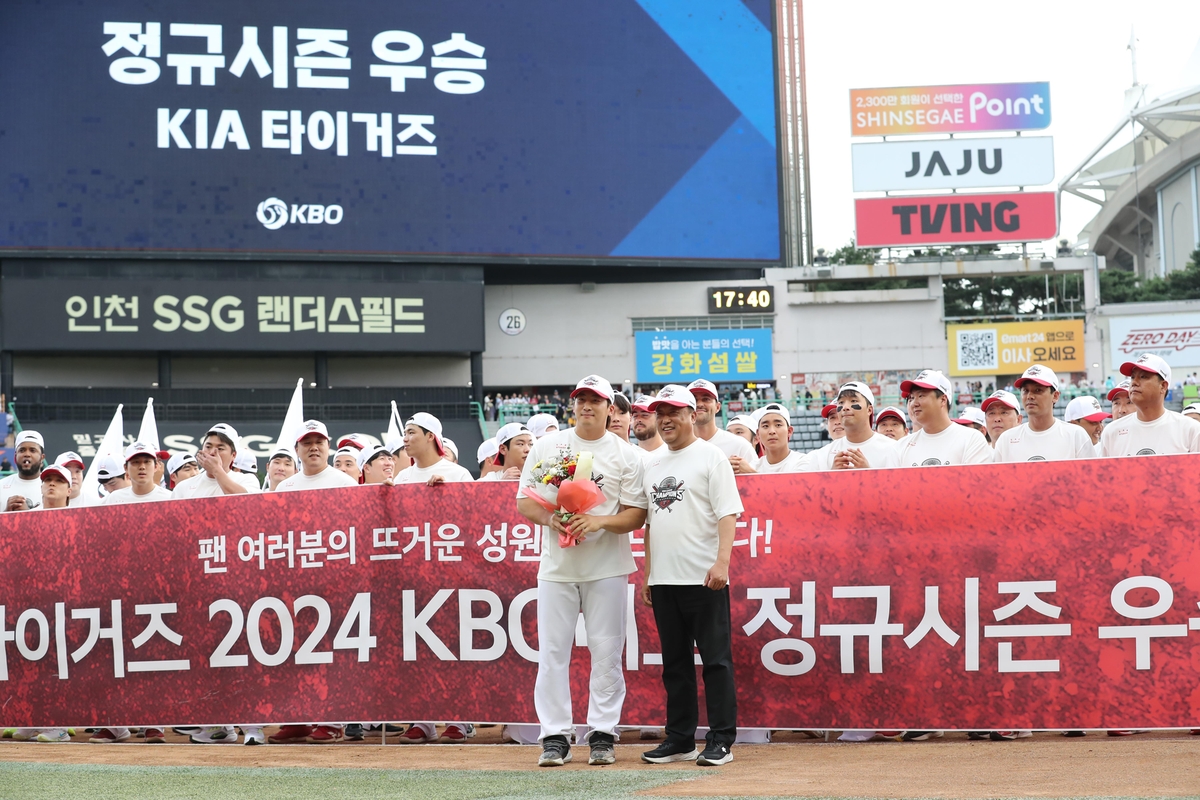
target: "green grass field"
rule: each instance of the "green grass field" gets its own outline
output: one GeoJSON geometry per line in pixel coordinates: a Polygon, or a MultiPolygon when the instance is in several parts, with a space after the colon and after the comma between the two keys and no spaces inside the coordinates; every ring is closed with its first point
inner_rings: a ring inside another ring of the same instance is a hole
{"type": "Polygon", "coordinates": [[[246,798],[253,800],[353,797],[362,800],[417,798],[424,800],[468,800],[472,798],[564,798],[570,800],[612,800],[683,779],[672,775],[656,775],[625,770],[581,771],[552,770],[530,771],[400,770],[291,768],[136,767],[97,765],[92,766],[31,763],[0,763],[0,798],[102,800],[159,797],[181,800],[213,800],[217,798],[246,798]]]}
{"type": "MultiPolygon", "coordinates": [[[[527,771],[470,770],[408,770],[292,768],[144,767],[0,762],[0,800],[52,800],[65,797],[74,800],[134,800],[153,796],[180,800],[221,800],[225,798],[246,798],[250,800],[281,800],[288,798],[331,800],[344,797],[360,800],[388,800],[392,798],[417,798],[421,800],[452,800],[526,798],[561,798],[565,800],[626,800],[638,792],[682,781],[704,781],[705,775],[670,774],[625,770],[549,770],[527,771]]],[[[681,793],[671,800],[692,800],[683,786],[681,793]]],[[[1086,800],[1127,800],[1119,797],[1102,798],[1091,797],[1086,800]]],[[[1073,800],[1042,797],[1038,800],[1073,800]]],[[[709,796],[703,800],[723,800],[709,796]]]]}

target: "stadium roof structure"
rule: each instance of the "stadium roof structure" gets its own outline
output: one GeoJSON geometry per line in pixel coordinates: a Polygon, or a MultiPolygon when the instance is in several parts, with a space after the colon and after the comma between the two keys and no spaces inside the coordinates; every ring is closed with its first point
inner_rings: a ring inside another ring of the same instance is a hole
{"type": "Polygon", "coordinates": [[[1187,166],[1200,159],[1200,86],[1194,86],[1142,105],[1135,105],[1100,143],[1059,185],[1060,201],[1063,191],[1100,205],[1098,213],[1079,234],[1079,242],[1144,275],[1160,273],[1162,260],[1155,264],[1149,263],[1159,251],[1158,189],[1187,166]],[[1127,136],[1131,137],[1123,144],[1114,144],[1127,136]]]}

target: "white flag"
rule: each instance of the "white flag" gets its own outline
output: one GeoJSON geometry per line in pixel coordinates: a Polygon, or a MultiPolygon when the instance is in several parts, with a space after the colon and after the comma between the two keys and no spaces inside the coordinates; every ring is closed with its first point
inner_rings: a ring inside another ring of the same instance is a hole
{"type": "Polygon", "coordinates": [[[303,378],[298,380],[287,411],[276,446],[294,451],[297,437],[302,429],[304,420],[303,401],[303,378]]]}
{"type": "Polygon", "coordinates": [[[403,442],[403,430],[399,418],[397,406],[395,401],[391,401],[391,409],[389,422],[384,444],[386,449],[393,452],[401,446],[403,442]]]}
{"type": "Polygon", "coordinates": [[[99,464],[103,457],[107,455],[115,458],[118,464],[123,462],[124,447],[123,418],[122,413],[123,405],[118,405],[117,409],[104,437],[84,477],[80,496],[86,504],[96,504],[99,500],[99,487],[96,472],[99,464]]]}
{"type": "Polygon", "coordinates": [[[161,450],[159,438],[153,406],[153,397],[148,399],[141,425],[136,441],[149,445],[153,450],[157,451],[161,450]]]}

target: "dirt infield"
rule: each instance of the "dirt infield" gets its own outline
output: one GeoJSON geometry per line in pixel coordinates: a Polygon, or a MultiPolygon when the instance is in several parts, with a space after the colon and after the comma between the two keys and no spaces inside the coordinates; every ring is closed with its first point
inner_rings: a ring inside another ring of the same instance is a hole
{"type": "MultiPolygon", "coordinates": [[[[654,744],[635,742],[617,745],[619,770],[673,770],[704,776],[704,780],[679,782],[642,793],[654,796],[940,797],[1179,797],[1200,795],[1200,738],[1181,732],[1156,732],[1118,739],[1094,732],[1081,739],[1068,739],[1048,732],[1029,739],[1003,742],[970,742],[964,734],[948,734],[944,739],[918,743],[878,742],[862,744],[829,743],[781,733],[773,745],[737,745],[734,763],[718,769],[703,769],[689,763],[664,766],[644,765],[637,755],[654,744]]],[[[377,732],[366,741],[333,745],[190,745],[184,737],[169,734],[166,745],[147,745],[135,739],[118,745],[90,745],[81,730],[72,745],[6,742],[0,746],[0,761],[147,766],[279,767],[399,769],[536,770],[537,747],[499,744],[500,728],[482,728],[471,744],[400,745],[395,734],[382,746],[377,732]]],[[[576,760],[563,770],[597,770],[586,765],[586,748],[574,750],[576,760]]]]}

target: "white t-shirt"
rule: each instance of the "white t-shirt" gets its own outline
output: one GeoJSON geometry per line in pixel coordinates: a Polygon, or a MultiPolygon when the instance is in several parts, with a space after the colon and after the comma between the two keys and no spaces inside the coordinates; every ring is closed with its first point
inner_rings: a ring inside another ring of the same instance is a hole
{"type": "Polygon", "coordinates": [[[1166,410],[1164,414],[1152,422],[1142,422],[1135,412],[1111,423],[1103,431],[1101,441],[1103,456],[1108,457],[1200,453],[1200,423],[1177,412],[1166,410]]]}
{"type": "Polygon", "coordinates": [[[0,480],[0,512],[4,511],[7,507],[8,502],[11,497],[19,495],[26,497],[26,504],[28,509],[40,507],[42,502],[41,483],[40,476],[29,480],[21,479],[20,475],[16,473],[0,480]]]}
{"type": "Polygon", "coordinates": [[[429,479],[435,475],[440,475],[445,482],[474,482],[473,478],[468,470],[457,464],[443,459],[428,468],[420,468],[415,463],[399,472],[394,479],[395,484],[408,484],[427,483],[429,479]]]}
{"type": "Polygon", "coordinates": [[[494,481],[503,480],[503,472],[492,472],[485,475],[478,479],[480,481],[494,481]]]}
{"type": "MultiPolygon", "coordinates": [[[[533,472],[539,462],[549,458],[571,457],[581,452],[591,452],[593,456],[592,478],[605,494],[605,501],[588,513],[601,516],[618,514],[620,506],[646,508],[643,484],[643,459],[638,449],[625,446],[617,435],[607,431],[599,440],[589,441],[578,436],[573,428],[550,433],[536,442],[526,459],[521,478],[517,498],[525,487],[534,485],[533,472]]],[[[586,537],[576,545],[566,548],[560,547],[557,532],[545,527],[542,534],[542,550],[538,579],[555,582],[583,582],[630,574],[636,570],[628,534],[613,534],[603,529],[586,537]]]]}
{"type": "Polygon", "coordinates": [[[728,457],[738,456],[753,464],[758,457],[752,445],[742,437],[722,429],[718,428],[714,436],[707,441],[715,446],[728,457]]]}
{"type": "MultiPolygon", "coordinates": [[[[173,499],[188,499],[225,496],[223,489],[215,478],[211,478],[205,470],[177,484],[172,494],[173,499]]],[[[248,493],[258,493],[260,489],[257,476],[229,471],[229,475],[236,482],[246,488],[248,493]]]]}
{"type": "Polygon", "coordinates": [[[357,481],[345,473],[330,466],[326,466],[322,471],[311,477],[300,472],[282,481],[274,490],[278,492],[338,488],[358,485],[357,481]]]}
{"type": "Polygon", "coordinates": [[[1090,436],[1079,426],[1056,420],[1047,431],[1035,432],[1025,423],[1001,433],[995,445],[994,460],[998,463],[1007,463],[1029,461],[1051,461],[1094,458],[1095,454],[1090,436]]]}
{"type": "Polygon", "coordinates": [[[811,461],[811,455],[790,450],[788,454],[782,461],[772,465],[765,454],[752,465],[758,474],[775,474],[805,472],[812,470],[811,461]]]}
{"type": "Polygon", "coordinates": [[[849,449],[861,450],[871,469],[894,468],[901,466],[900,457],[903,446],[897,442],[876,432],[867,441],[858,444],[852,443],[845,437],[840,438],[809,454],[813,470],[822,471],[832,471],[836,455],[849,449]]]}
{"type": "Polygon", "coordinates": [[[977,430],[952,422],[939,434],[931,434],[924,429],[910,434],[901,451],[901,466],[939,466],[989,463],[993,461],[994,453],[986,438],[977,430]]]}
{"type": "Polygon", "coordinates": [[[648,502],[648,524],[650,531],[650,585],[701,585],[717,558],[719,550],[718,521],[723,517],[740,514],[743,508],[735,479],[724,454],[710,443],[698,439],[684,449],[675,451],[664,448],[664,453],[647,461],[645,479],[645,497],[648,502]]]}
{"type": "Polygon", "coordinates": [[[131,485],[107,495],[102,505],[113,505],[163,501],[172,499],[172,493],[160,486],[155,485],[151,491],[143,496],[135,494],[131,485]]]}
{"type": "Polygon", "coordinates": [[[653,450],[648,450],[638,446],[637,450],[644,462],[653,455],[659,454],[662,450],[666,449],[665,443],[660,443],[659,447],[653,450]]]}

